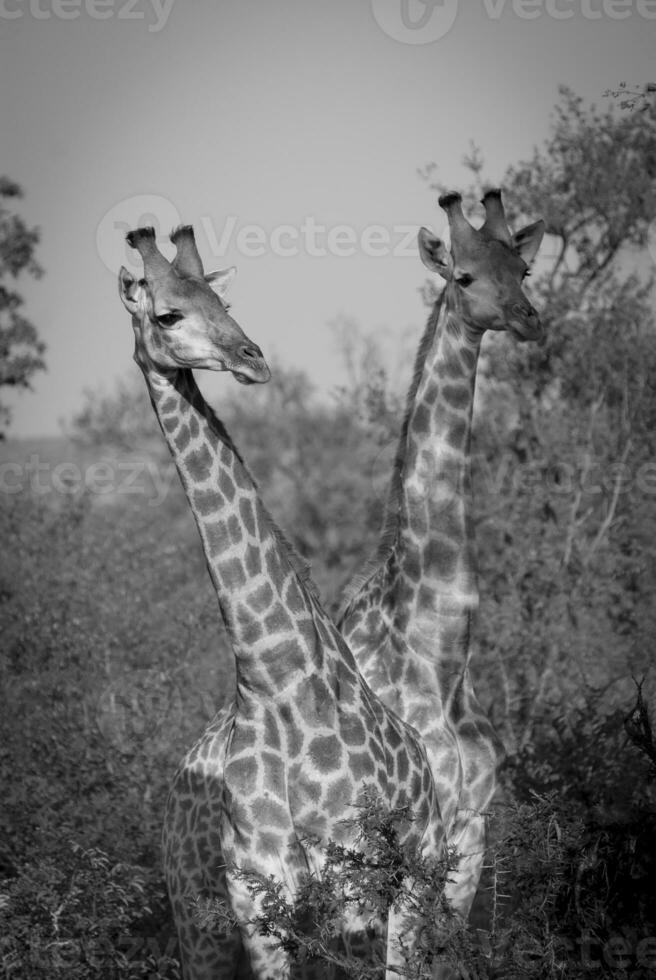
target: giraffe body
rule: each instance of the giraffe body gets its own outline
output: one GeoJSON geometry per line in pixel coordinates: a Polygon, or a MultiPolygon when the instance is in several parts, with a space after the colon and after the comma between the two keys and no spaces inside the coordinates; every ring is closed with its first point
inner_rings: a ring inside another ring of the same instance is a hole
{"type": "MultiPolygon", "coordinates": [[[[179,926],[183,956],[187,962],[200,961],[192,980],[211,975],[207,965],[236,954],[237,936],[230,937],[223,950],[195,927],[188,899],[197,894],[222,898],[225,887],[237,919],[245,923],[259,911],[241,880],[228,870],[226,883],[213,869],[237,867],[284,881],[292,897],[303,874],[317,869],[321,853],[303,843],[306,838],[352,842],[353,829],[343,825],[370,789],[392,809],[410,805],[415,819],[407,828],[406,841],[421,843],[427,854],[440,854],[441,820],[426,754],[414,732],[374,697],[358,671],[350,650],[299,574],[261,502],[241,460],[202,404],[190,376],[181,372],[173,384],[179,398],[159,390],[153,399],[196,517],[236,658],[237,689],[235,703],[217,718],[186,759],[174,782],[167,808],[164,841],[168,885],[179,926]],[[195,418],[199,437],[187,440],[186,430],[196,431],[195,418]],[[178,447],[185,442],[185,453],[180,459],[178,447]],[[223,498],[217,506],[217,486],[223,498]]],[[[241,933],[256,977],[286,977],[290,968],[285,955],[271,942],[245,926],[241,933]]]]}
{"type": "MultiPolygon", "coordinates": [[[[320,606],[310,582],[260,500],[257,488],[227,432],[205,403],[187,365],[231,370],[240,381],[263,381],[269,376],[260,351],[245,337],[220,301],[220,308],[209,298],[190,228],[176,232],[177,259],[172,269],[154,248],[154,234],[141,230],[128,236],[144,259],[146,278],[138,283],[122,269],[121,296],[132,317],[136,343],[135,357],[144,374],[155,411],[180,476],[200,534],[209,571],[236,658],[236,694],[233,704],[218,716],[185,759],[173,782],[166,810],[164,834],[165,871],[180,941],[185,980],[233,978],[242,942],[256,980],[285,980],[293,975],[289,955],[251,925],[262,904],[250,894],[235,869],[273,876],[284,884],[286,897],[293,899],[302,875],[321,866],[322,849],[307,840],[354,842],[353,809],[371,790],[391,809],[408,806],[415,818],[404,827],[404,842],[414,843],[430,856],[442,854],[443,828],[427,755],[419,737],[369,690],[344,639],[320,606]],[[240,926],[227,935],[201,929],[193,917],[196,899],[228,899],[240,926]],[[194,302],[195,289],[206,305],[199,310],[194,302]]],[[[390,917],[387,976],[391,978],[400,923],[390,917]]],[[[344,935],[357,931],[358,922],[344,921],[344,935]]]]}
{"type": "Polygon", "coordinates": [[[448,281],[435,305],[420,345],[393,475],[384,533],[379,551],[368,570],[353,585],[339,623],[366,680],[381,699],[418,730],[426,747],[444,821],[447,843],[461,856],[446,890],[451,906],[465,918],[475,895],[482,866],[485,832],[485,813],[494,795],[501,745],[475,695],[470,672],[470,637],[478,599],[469,463],[471,425],[476,369],[484,330],[509,328],[522,340],[539,336],[539,319],[519,288],[528,263],[538,246],[544,229],[540,221],[512,238],[505,225],[498,191],[485,197],[487,216],[485,226],[476,232],[463,217],[458,194],[440,199],[450,217],[452,253],[424,228],[420,234],[420,251],[425,262],[448,281]]]}

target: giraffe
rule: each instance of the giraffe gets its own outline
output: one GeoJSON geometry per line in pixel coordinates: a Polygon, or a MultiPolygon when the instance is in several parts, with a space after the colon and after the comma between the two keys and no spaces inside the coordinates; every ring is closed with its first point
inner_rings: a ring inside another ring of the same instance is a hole
{"type": "Polygon", "coordinates": [[[485,812],[493,797],[502,747],[476,697],[470,674],[470,635],[478,599],[469,456],[475,376],[484,331],[507,329],[518,341],[538,339],[542,333],[538,316],[520,286],[544,236],[544,222],[537,221],[512,236],[506,223],[500,190],[488,190],[483,199],[486,215],[484,225],[476,231],[463,214],[460,194],[448,193],[438,201],[449,217],[451,249],[424,227],[419,232],[419,249],[423,262],[447,282],[432,310],[419,346],[389,492],[383,531],[376,555],[348,590],[337,621],[366,680],[378,696],[418,730],[427,748],[445,827],[446,840],[459,857],[445,892],[451,906],[466,921],[481,876],[485,836],[485,812]]]}
{"type": "MultiPolygon", "coordinates": [[[[139,251],[144,263],[144,278],[137,280],[122,268],[119,274],[119,293],[132,318],[136,360],[145,377],[153,407],[173,457],[199,531],[209,572],[235,657],[236,691],[232,705],[219,713],[183,761],[173,781],[166,809],[163,842],[167,884],[179,937],[185,980],[207,980],[233,976],[242,943],[256,980],[286,980],[293,975],[289,955],[251,924],[261,907],[235,869],[251,871],[280,880],[292,901],[303,874],[322,867],[322,843],[329,839],[357,845],[352,810],[371,791],[390,809],[409,805],[414,819],[404,823],[402,840],[431,856],[442,856],[443,827],[426,752],[416,732],[375,697],[359,673],[349,647],[320,605],[307,575],[269,515],[237,448],[198,390],[190,367],[229,370],[243,383],[267,381],[269,373],[259,349],[246,338],[222,303],[229,274],[206,278],[190,226],[172,233],[178,254],[171,265],[158,250],[152,228],[129,232],[128,243],[139,251]],[[194,921],[194,899],[229,899],[240,929],[222,937],[203,930],[194,921]]],[[[399,939],[412,942],[400,912],[390,911],[387,926],[387,979],[397,975],[399,939]]],[[[359,931],[361,923],[344,919],[345,940],[359,931]]]]}

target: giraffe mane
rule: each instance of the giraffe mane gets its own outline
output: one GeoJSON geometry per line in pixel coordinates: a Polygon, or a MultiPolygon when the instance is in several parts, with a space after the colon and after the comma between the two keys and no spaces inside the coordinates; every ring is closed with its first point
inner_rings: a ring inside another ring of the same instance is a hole
{"type": "Polygon", "coordinates": [[[402,487],[402,479],[405,463],[408,427],[415,398],[423,372],[428,351],[434,339],[443,303],[445,289],[442,289],[432,309],[418,347],[414,363],[413,374],[406,398],[406,405],[387,495],[381,533],[378,544],[375,550],[345,588],[340,606],[339,619],[360,590],[373,576],[390,556],[397,536],[402,487]]]}

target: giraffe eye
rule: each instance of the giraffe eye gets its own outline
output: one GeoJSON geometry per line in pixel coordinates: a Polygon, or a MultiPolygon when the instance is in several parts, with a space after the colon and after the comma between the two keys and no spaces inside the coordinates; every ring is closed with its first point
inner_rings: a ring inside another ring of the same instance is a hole
{"type": "Polygon", "coordinates": [[[173,312],[169,312],[157,316],[157,321],[159,325],[166,328],[170,328],[176,325],[182,318],[181,314],[173,312]]]}
{"type": "Polygon", "coordinates": [[[522,278],[524,279],[530,277],[532,273],[531,274],[531,270],[527,268],[523,273],[522,278]]]}
{"type": "Polygon", "coordinates": [[[474,281],[472,276],[467,273],[463,273],[456,278],[456,282],[463,288],[467,288],[474,281]]]}

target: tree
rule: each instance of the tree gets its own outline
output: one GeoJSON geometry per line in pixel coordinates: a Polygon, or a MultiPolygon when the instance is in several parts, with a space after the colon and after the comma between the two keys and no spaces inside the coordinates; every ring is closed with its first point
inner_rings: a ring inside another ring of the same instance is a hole
{"type": "MultiPolygon", "coordinates": [[[[4,205],[4,201],[23,198],[23,192],[18,184],[6,177],[0,177],[0,385],[17,389],[30,389],[32,376],[36,371],[46,369],[43,357],[46,347],[39,337],[36,327],[22,314],[23,299],[12,286],[23,271],[37,279],[43,272],[33,255],[40,238],[38,229],[28,227],[22,218],[4,205]]],[[[9,408],[0,402],[0,439],[4,438],[11,416],[9,408]]]]}
{"type": "Polygon", "coordinates": [[[608,90],[604,94],[618,100],[621,108],[631,111],[647,111],[653,102],[656,91],[656,82],[650,82],[643,86],[631,85],[621,82],[616,90],[608,90]]]}

